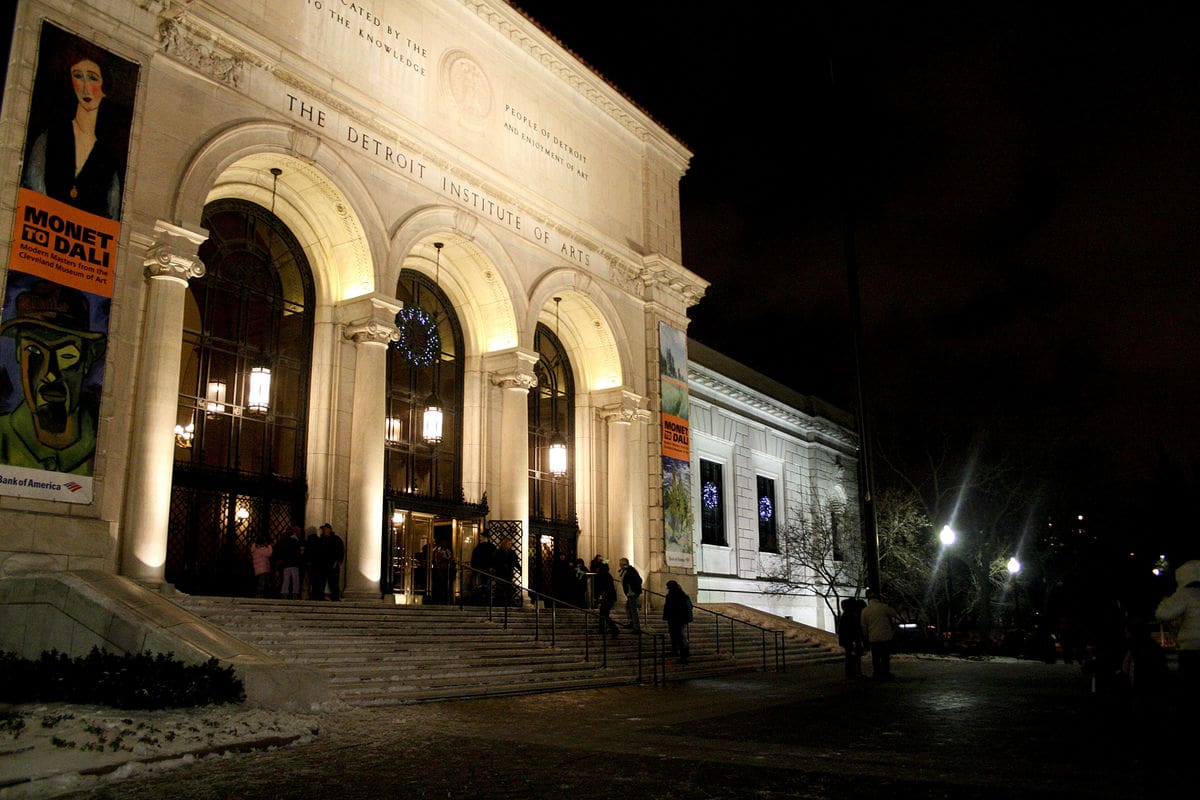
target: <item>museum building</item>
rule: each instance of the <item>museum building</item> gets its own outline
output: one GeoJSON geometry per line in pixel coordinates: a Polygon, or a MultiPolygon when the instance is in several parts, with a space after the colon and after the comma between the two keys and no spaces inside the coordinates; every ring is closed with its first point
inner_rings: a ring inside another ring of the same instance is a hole
{"type": "Polygon", "coordinates": [[[630,558],[656,592],[672,577],[701,601],[739,602],[832,629],[817,598],[773,596],[764,584],[784,554],[773,535],[815,493],[855,504],[857,440],[847,415],[779,386],[686,338],[688,310],[702,299],[708,283],[682,265],[679,184],[692,156],[686,146],[525,15],[500,0],[136,0],[17,0],[0,125],[0,218],[6,218],[0,356],[0,577],[90,569],[199,595],[252,592],[249,546],[329,522],[346,542],[343,585],[348,596],[421,603],[430,547],[443,542],[465,563],[483,530],[519,553],[518,582],[546,590],[556,556],[630,558]]]}

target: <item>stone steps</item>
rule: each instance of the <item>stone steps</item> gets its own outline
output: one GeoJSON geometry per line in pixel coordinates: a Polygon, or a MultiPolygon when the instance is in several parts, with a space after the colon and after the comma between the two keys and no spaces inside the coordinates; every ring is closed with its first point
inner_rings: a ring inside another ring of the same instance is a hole
{"type": "MultiPolygon", "coordinates": [[[[575,609],[493,609],[490,621],[487,608],[438,606],[395,606],[374,602],[329,602],[178,596],[176,602],[199,617],[283,662],[314,669],[324,675],[336,697],[353,706],[377,706],[458,698],[538,693],[654,680],[654,636],[664,647],[666,630],[660,621],[648,620],[639,646],[638,637],[625,630],[617,639],[605,639],[596,632],[594,616],[585,628],[583,613],[575,609]]],[[[764,668],[761,633],[752,629],[731,633],[727,625],[718,636],[715,626],[691,625],[691,662],[685,666],[668,661],[661,669],[668,680],[719,675],[764,668]]],[[[825,648],[788,644],[787,666],[841,657],[825,648]]],[[[776,668],[773,641],[769,635],[765,668],[776,668]]]]}

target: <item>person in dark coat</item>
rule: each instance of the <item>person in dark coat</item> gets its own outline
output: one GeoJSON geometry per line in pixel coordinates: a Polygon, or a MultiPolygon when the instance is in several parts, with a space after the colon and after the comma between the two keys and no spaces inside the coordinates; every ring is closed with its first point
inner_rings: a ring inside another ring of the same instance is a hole
{"type": "Polygon", "coordinates": [[[323,599],[324,578],[322,560],[320,553],[322,547],[319,532],[311,527],[308,536],[304,539],[302,564],[304,573],[302,577],[302,585],[307,583],[307,595],[310,600],[316,600],[323,599]]]}
{"type": "Polygon", "coordinates": [[[300,599],[301,595],[300,578],[300,572],[302,557],[302,548],[300,537],[302,532],[299,525],[292,525],[288,536],[284,537],[274,549],[274,555],[282,570],[281,596],[286,599],[300,599]]]}
{"type": "Polygon", "coordinates": [[[343,541],[333,530],[329,522],[321,525],[318,551],[317,555],[322,581],[316,588],[316,599],[323,599],[326,585],[328,586],[330,600],[336,601],[341,599],[340,586],[340,568],[345,556],[345,546],[343,541]]]}
{"type": "Polygon", "coordinates": [[[614,639],[618,637],[618,627],[611,619],[610,614],[617,596],[615,583],[607,563],[601,563],[594,579],[594,591],[600,618],[600,635],[607,633],[614,639]]]}
{"type": "Polygon", "coordinates": [[[510,539],[503,538],[496,552],[495,571],[496,577],[502,581],[497,584],[497,592],[505,605],[519,606],[521,603],[519,587],[516,583],[519,560],[510,539]]]}
{"type": "Polygon", "coordinates": [[[556,601],[571,603],[573,595],[574,570],[566,552],[559,552],[552,568],[551,580],[552,594],[556,601]]]}
{"type": "Polygon", "coordinates": [[[677,657],[680,664],[687,664],[690,657],[690,647],[687,637],[686,629],[693,616],[693,606],[690,598],[676,581],[671,580],[666,583],[667,592],[664,602],[662,617],[667,623],[671,644],[671,655],[677,657]]]}
{"type": "Polygon", "coordinates": [[[576,558],[572,565],[572,586],[571,603],[581,608],[587,608],[588,572],[586,564],[582,558],[576,558]]]}
{"type": "Polygon", "coordinates": [[[639,607],[643,584],[642,579],[637,569],[631,565],[627,558],[620,558],[619,563],[619,574],[621,581],[622,589],[626,599],[626,612],[627,620],[631,629],[635,633],[641,633],[639,607]]]}
{"type": "Polygon", "coordinates": [[[854,597],[844,598],[841,604],[842,612],[839,617],[837,627],[839,643],[845,653],[845,677],[850,678],[858,678],[862,676],[861,661],[864,650],[861,615],[864,605],[861,599],[854,597]]]}
{"type": "Polygon", "coordinates": [[[448,605],[452,603],[452,578],[455,568],[455,564],[450,541],[443,539],[438,539],[435,543],[431,556],[432,560],[432,573],[431,600],[433,605],[448,605]]]}
{"type": "Polygon", "coordinates": [[[497,555],[497,547],[491,542],[490,535],[486,530],[480,534],[479,540],[472,552],[470,563],[472,570],[472,595],[477,603],[490,603],[493,583],[492,575],[496,565],[497,555]]]}

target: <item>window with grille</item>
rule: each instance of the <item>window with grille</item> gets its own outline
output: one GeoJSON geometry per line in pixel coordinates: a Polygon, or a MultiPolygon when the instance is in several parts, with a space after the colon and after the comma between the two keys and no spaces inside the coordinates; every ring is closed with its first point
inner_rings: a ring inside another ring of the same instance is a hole
{"type": "Polygon", "coordinates": [[[775,483],[773,479],[757,475],[757,512],[759,535],[759,550],[763,552],[778,553],[777,527],[777,512],[775,500],[775,483]]]}
{"type": "Polygon", "coordinates": [[[723,468],[721,464],[703,459],[700,459],[701,490],[701,531],[703,544],[726,546],[727,542],[725,533],[723,468]]]}

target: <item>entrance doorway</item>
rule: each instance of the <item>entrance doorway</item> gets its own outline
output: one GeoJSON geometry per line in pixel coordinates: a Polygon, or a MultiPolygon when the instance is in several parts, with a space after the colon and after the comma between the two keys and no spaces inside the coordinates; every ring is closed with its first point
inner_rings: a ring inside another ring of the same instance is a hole
{"type": "Polygon", "coordinates": [[[457,566],[468,562],[483,525],[483,517],[456,518],[391,506],[386,516],[385,527],[384,568],[381,583],[381,593],[394,595],[398,604],[418,604],[447,605],[456,603],[460,594],[462,575],[457,566]]]}

